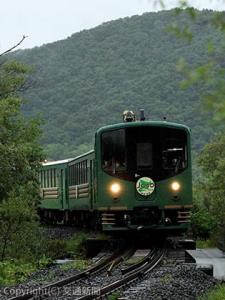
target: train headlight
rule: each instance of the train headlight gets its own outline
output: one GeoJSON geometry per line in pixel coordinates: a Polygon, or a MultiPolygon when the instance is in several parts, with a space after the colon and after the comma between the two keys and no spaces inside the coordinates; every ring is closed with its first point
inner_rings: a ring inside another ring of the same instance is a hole
{"type": "Polygon", "coordinates": [[[112,185],[111,183],[110,189],[111,193],[115,196],[116,196],[120,193],[121,189],[121,185],[118,183],[113,183],[112,185]]]}
{"type": "Polygon", "coordinates": [[[174,181],[171,185],[172,190],[176,192],[180,190],[181,186],[180,183],[175,181],[175,183],[174,181]]]}

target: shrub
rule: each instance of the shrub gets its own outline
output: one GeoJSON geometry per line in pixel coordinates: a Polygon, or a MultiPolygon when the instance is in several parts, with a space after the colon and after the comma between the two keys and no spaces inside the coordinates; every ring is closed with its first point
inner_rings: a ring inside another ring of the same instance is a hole
{"type": "Polygon", "coordinates": [[[199,238],[205,239],[209,238],[211,233],[212,233],[216,226],[216,222],[214,216],[213,216],[203,207],[196,207],[194,211],[192,213],[191,222],[192,230],[194,237],[201,237],[199,238]]]}
{"type": "Polygon", "coordinates": [[[31,273],[35,270],[35,265],[32,263],[26,263],[19,260],[6,260],[8,261],[0,262],[0,285],[9,285],[14,284],[23,280],[31,273]]]}
{"type": "Polygon", "coordinates": [[[45,248],[43,250],[45,257],[48,257],[54,260],[54,259],[63,258],[67,257],[68,255],[67,249],[67,245],[65,240],[61,240],[58,239],[54,240],[46,240],[45,244],[45,248]]]}
{"type": "Polygon", "coordinates": [[[66,244],[67,244],[66,248],[68,253],[70,256],[74,256],[75,255],[80,257],[84,257],[86,252],[86,241],[88,237],[87,233],[81,232],[79,233],[78,233],[73,237],[69,240],[68,240],[66,244]]]}

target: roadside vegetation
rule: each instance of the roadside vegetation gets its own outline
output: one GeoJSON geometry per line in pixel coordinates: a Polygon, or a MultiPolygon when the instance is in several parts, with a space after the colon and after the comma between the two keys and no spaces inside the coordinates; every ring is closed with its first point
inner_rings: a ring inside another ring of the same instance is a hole
{"type": "MultiPolygon", "coordinates": [[[[86,259],[85,254],[85,242],[89,235],[83,232],[79,232],[74,236],[69,239],[65,240],[53,239],[48,239],[47,237],[41,238],[41,244],[42,246],[39,253],[31,255],[26,256],[24,252],[22,256],[16,256],[15,253],[7,256],[4,260],[0,261],[0,285],[9,285],[17,283],[22,281],[33,272],[39,269],[42,269],[55,263],[56,258],[57,259],[69,258],[73,260],[60,266],[61,270],[68,270],[74,268],[82,270],[91,265],[91,261],[86,259]]],[[[35,247],[35,240],[33,244],[35,247]]]]}
{"type": "MultiPolygon", "coordinates": [[[[40,163],[44,158],[43,150],[40,144],[41,130],[40,125],[42,121],[38,118],[25,118],[21,111],[22,106],[27,104],[20,96],[22,90],[26,89],[27,79],[31,70],[26,66],[20,63],[7,61],[4,56],[0,56],[0,158],[1,162],[0,185],[0,285],[7,285],[22,281],[32,272],[39,268],[42,268],[52,263],[54,259],[68,256],[72,257],[79,256],[80,260],[85,252],[84,248],[87,234],[81,233],[67,241],[59,240],[50,240],[42,236],[39,224],[39,219],[37,213],[37,207],[39,203],[39,181],[38,174],[40,163]]],[[[82,268],[82,261],[77,264],[82,268]]]]}
{"type": "MultiPolygon", "coordinates": [[[[183,78],[180,84],[181,88],[191,91],[193,88],[197,88],[199,92],[199,98],[201,99],[202,107],[209,113],[210,117],[207,123],[213,126],[215,132],[211,139],[194,158],[195,169],[199,169],[194,178],[194,207],[192,211],[192,230],[194,237],[200,239],[199,245],[204,246],[211,246],[220,244],[225,250],[225,188],[224,182],[225,180],[225,133],[224,128],[225,112],[224,91],[225,81],[224,52],[225,30],[224,22],[225,16],[224,12],[215,12],[209,16],[205,24],[212,30],[219,34],[222,42],[219,48],[218,43],[210,39],[205,45],[205,53],[207,53],[204,60],[200,63],[194,64],[184,58],[180,59],[177,65],[177,70],[182,74],[183,78]]],[[[178,1],[181,7],[176,10],[176,15],[181,15],[186,14],[193,25],[185,21],[182,25],[177,22],[169,29],[180,39],[187,40],[192,46],[195,39],[196,33],[193,29],[201,20],[200,16],[197,10],[189,7],[188,1],[178,1]]]]}
{"type": "Polygon", "coordinates": [[[225,299],[225,284],[220,284],[216,286],[206,294],[201,297],[198,298],[198,300],[221,300],[225,299]]]}
{"type": "Polygon", "coordinates": [[[28,67],[18,62],[7,62],[4,57],[0,57],[0,158],[1,162],[0,183],[0,284],[13,283],[23,279],[34,270],[34,262],[39,261],[42,256],[39,235],[39,226],[36,208],[38,204],[39,200],[38,170],[40,161],[43,159],[43,152],[39,141],[41,133],[40,126],[40,120],[37,118],[25,118],[21,112],[21,108],[24,102],[19,96],[20,91],[25,87],[27,77],[30,71],[28,67]]]}

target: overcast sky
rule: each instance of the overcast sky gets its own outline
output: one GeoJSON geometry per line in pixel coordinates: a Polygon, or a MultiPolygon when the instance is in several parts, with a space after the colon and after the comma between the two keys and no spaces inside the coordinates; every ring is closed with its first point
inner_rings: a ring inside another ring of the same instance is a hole
{"type": "MultiPolygon", "coordinates": [[[[158,5],[154,5],[158,0],[0,0],[0,53],[12,46],[21,39],[23,35],[29,36],[23,43],[20,48],[30,48],[65,38],[76,32],[94,27],[104,22],[124,17],[151,11],[156,11],[162,8],[158,5]]],[[[225,0],[189,0],[189,4],[199,9],[207,8],[217,10],[225,10],[225,0]]],[[[177,4],[178,0],[164,0],[167,9],[174,8],[177,4]]]]}

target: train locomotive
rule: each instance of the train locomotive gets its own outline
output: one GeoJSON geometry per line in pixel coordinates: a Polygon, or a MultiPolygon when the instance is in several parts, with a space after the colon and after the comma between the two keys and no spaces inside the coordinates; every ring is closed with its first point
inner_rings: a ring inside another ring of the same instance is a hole
{"type": "Polygon", "coordinates": [[[192,181],[191,162],[190,129],[185,125],[164,121],[146,121],[142,110],[140,120],[136,121],[134,113],[127,110],[124,114],[124,122],[103,127],[96,131],[94,150],[72,159],[43,163],[40,171],[41,201],[39,209],[42,220],[54,223],[60,222],[99,229],[110,232],[147,230],[155,232],[159,231],[177,235],[187,230],[190,222],[190,213],[192,206],[192,181]]]}

